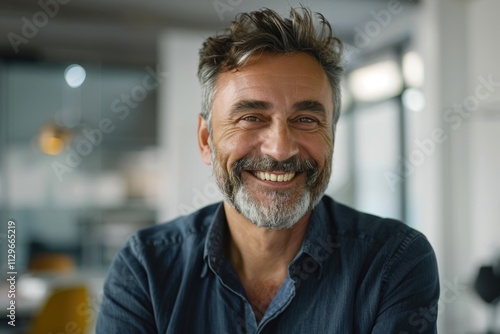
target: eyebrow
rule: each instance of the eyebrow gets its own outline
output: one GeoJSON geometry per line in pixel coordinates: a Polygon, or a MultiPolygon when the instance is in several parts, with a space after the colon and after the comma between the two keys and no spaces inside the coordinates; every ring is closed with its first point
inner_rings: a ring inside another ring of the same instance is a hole
{"type": "Polygon", "coordinates": [[[271,109],[272,105],[271,103],[265,101],[257,100],[242,100],[233,105],[231,109],[231,114],[233,115],[252,110],[267,110],[271,109]]]}
{"type": "MultiPolygon", "coordinates": [[[[258,100],[241,100],[231,107],[231,114],[233,115],[252,110],[262,110],[260,111],[268,110],[272,108],[272,104],[269,102],[258,100]]],[[[307,111],[311,111],[316,113],[322,116],[326,117],[326,109],[323,104],[315,100],[304,100],[295,103],[292,107],[293,112],[307,111]]]]}
{"type": "Polygon", "coordinates": [[[293,110],[294,112],[307,111],[311,111],[321,115],[322,116],[326,117],[326,109],[323,104],[315,100],[304,100],[302,101],[296,102],[293,106],[293,110]]]}

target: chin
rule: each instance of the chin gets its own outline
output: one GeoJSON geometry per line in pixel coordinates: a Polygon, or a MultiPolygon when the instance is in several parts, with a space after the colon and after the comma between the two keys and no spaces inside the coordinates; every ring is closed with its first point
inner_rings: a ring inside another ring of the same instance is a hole
{"type": "Polygon", "coordinates": [[[290,194],[285,194],[283,198],[281,194],[274,193],[269,200],[272,204],[264,205],[253,198],[245,188],[241,187],[236,194],[233,205],[237,211],[254,224],[259,227],[271,230],[276,230],[290,228],[294,226],[310,210],[311,198],[309,190],[305,192],[290,204],[290,194]]]}

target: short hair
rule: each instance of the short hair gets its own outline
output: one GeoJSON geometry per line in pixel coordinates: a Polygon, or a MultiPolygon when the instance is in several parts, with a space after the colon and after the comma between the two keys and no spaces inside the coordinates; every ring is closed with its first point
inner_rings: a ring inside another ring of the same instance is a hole
{"type": "Polygon", "coordinates": [[[257,52],[265,52],[273,54],[292,54],[302,52],[309,54],[319,62],[328,77],[333,92],[333,131],[340,115],[341,99],[340,82],[343,70],[341,62],[343,47],[341,40],[334,36],[330,25],[323,15],[318,13],[314,16],[308,8],[302,6],[296,9],[292,8],[288,18],[283,18],[276,12],[267,8],[247,13],[240,13],[223,34],[207,38],[200,49],[198,76],[202,91],[202,108],[201,115],[207,122],[208,128],[211,133],[211,110],[216,91],[216,81],[220,73],[242,67],[250,57],[257,52]]]}

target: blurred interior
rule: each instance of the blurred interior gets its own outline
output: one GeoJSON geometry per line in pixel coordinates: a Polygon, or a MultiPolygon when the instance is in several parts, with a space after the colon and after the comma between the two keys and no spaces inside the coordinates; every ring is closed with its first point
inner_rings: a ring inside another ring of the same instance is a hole
{"type": "MultiPolygon", "coordinates": [[[[32,332],[48,332],[39,319],[60,318],[61,304],[77,312],[75,327],[92,334],[106,269],[129,235],[140,228],[163,222],[221,199],[208,167],[201,162],[196,141],[197,116],[200,110],[200,91],[196,76],[198,51],[203,40],[228,25],[237,13],[268,7],[286,15],[288,6],[298,6],[299,1],[186,0],[180,1],[21,0],[0,3],[0,207],[2,255],[7,248],[7,221],[16,221],[17,313],[18,325],[32,332]],[[51,315],[51,307],[60,311],[51,315]]],[[[324,15],[346,45],[342,113],[336,136],[333,177],[326,193],[344,203],[364,211],[401,220],[424,233],[434,247],[439,261],[442,294],[439,304],[439,333],[484,333],[500,329],[499,297],[487,287],[500,285],[500,178],[495,176],[500,170],[500,46],[498,42],[500,2],[492,0],[462,1],[451,0],[351,1],[307,0],[299,2],[324,15]]],[[[8,304],[6,282],[1,280],[1,310],[8,304]]],[[[7,256],[0,257],[2,272],[7,272],[7,256]]],[[[0,330],[13,329],[2,323],[0,330]]]]}

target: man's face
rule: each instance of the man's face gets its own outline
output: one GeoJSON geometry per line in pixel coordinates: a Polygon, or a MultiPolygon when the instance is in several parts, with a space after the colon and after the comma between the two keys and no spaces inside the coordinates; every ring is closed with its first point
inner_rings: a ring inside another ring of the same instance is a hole
{"type": "Polygon", "coordinates": [[[291,55],[276,55],[264,54],[252,57],[247,64],[239,69],[223,73],[218,77],[212,111],[212,132],[209,138],[209,152],[202,153],[205,162],[212,163],[215,178],[226,200],[241,214],[258,226],[270,229],[290,228],[315,206],[324,193],[330,177],[333,148],[332,120],[333,116],[333,99],[330,84],[324,70],[314,58],[304,53],[291,55]]]}

